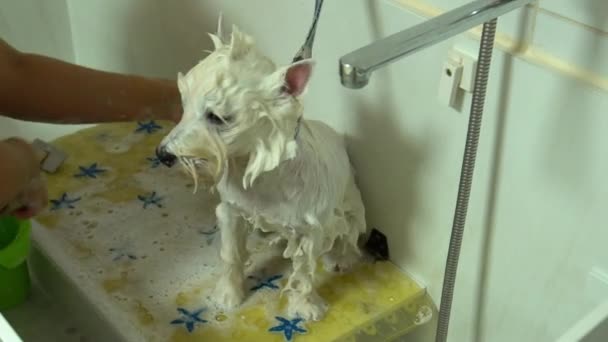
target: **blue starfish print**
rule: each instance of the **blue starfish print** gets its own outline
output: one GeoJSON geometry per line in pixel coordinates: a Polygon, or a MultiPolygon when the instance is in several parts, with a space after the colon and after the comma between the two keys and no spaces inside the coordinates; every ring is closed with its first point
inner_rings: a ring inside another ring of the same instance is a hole
{"type": "Polygon", "coordinates": [[[148,122],[138,122],[138,127],[135,132],[140,133],[144,132],[148,134],[151,134],[163,128],[159,125],[153,120],[152,120],[148,122]]]}
{"type": "Polygon", "coordinates": [[[107,171],[106,169],[102,169],[98,167],[97,163],[94,163],[87,167],[79,166],[79,170],[81,171],[73,176],[79,178],[84,177],[93,178],[97,178],[97,174],[98,175],[107,171]]]}
{"type": "Polygon", "coordinates": [[[281,324],[277,326],[271,328],[267,331],[282,333],[284,336],[286,341],[292,341],[294,333],[304,334],[308,331],[298,326],[304,319],[299,318],[291,320],[281,317],[275,317],[281,324]]]}
{"type": "Polygon", "coordinates": [[[183,308],[177,308],[177,310],[181,315],[181,317],[170,322],[170,324],[175,325],[179,325],[184,324],[187,330],[191,333],[194,329],[197,323],[208,323],[208,321],[203,319],[198,316],[206,310],[203,308],[193,312],[191,312],[183,308]]]}
{"type": "Polygon", "coordinates": [[[252,276],[247,277],[250,279],[254,279],[258,281],[258,284],[249,289],[252,291],[257,291],[264,288],[268,288],[274,290],[279,289],[278,285],[274,284],[274,282],[282,278],[284,276],[280,274],[279,275],[275,275],[267,278],[265,280],[263,279],[252,276]]]}
{"type": "Polygon", "coordinates": [[[50,200],[51,206],[50,211],[54,211],[65,208],[74,209],[74,203],[75,203],[81,200],[81,198],[80,197],[76,198],[69,198],[67,194],[68,193],[63,193],[61,197],[58,199],[54,199],[50,200]]]}
{"type": "Polygon", "coordinates": [[[151,194],[146,196],[142,195],[138,195],[138,199],[143,202],[143,208],[146,209],[150,205],[155,205],[159,208],[163,207],[161,202],[163,198],[158,196],[157,196],[156,192],[152,192],[151,194]]]}
{"type": "Polygon", "coordinates": [[[159,157],[148,157],[147,159],[150,163],[150,167],[152,168],[156,168],[160,166],[161,162],[158,158],[159,157]]]}
{"type": "Polygon", "coordinates": [[[127,258],[131,260],[136,260],[137,258],[136,256],[127,252],[120,248],[110,248],[109,251],[113,253],[111,254],[114,254],[113,261],[117,261],[123,259],[123,258],[127,258]]]}

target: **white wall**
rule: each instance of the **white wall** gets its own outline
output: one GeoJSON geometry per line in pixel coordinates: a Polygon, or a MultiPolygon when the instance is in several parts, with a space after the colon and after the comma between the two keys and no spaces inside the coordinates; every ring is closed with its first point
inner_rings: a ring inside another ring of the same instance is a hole
{"type": "Polygon", "coordinates": [[[0,0],[0,30],[2,38],[15,47],[23,51],[46,54],[58,58],[66,60],[73,60],[73,54],[69,20],[65,1],[60,0],[49,2],[42,2],[34,0],[22,0],[18,1],[6,0],[0,0]]]}
{"type": "MultiPolygon", "coordinates": [[[[510,53],[497,50],[493,65],[476,174],[460,268],[451,331],[451,341],[551,341],[564,332],[599,301],[586,292],[587,273],[593,265],[608,270],[608,238],[606,206],[608,202],[608,164],[604,147],[608,145],[608,69],[608,3],[604,0],[542,0],[539,7],[513,13],[499,21],[498,46],[510,53]]],[[[449,47],[454,44],[474,52],[477,43],[469,35],[437,45],[376,73],[368,87],[357,91],[341,88],[337,74],[338,57],[371,41],[423,21],[423,16],[436,15],[468,0],[326,0],[314,54],[319,63],[306,101],[308,118],[322,119],[349,135],[350,148],[366,202],[370,226],[378,227],[389,235],[393,260],[427,284],[432,295],[438,302],[453,213],[468,115],[468,97],[460,110],[445,108],[436,99],[439,75],[449,47]]],[[[278,61],[288,62],[301,43],[308,28],[313,3],[309,0],[206,1],[116,0],[68,0],[76,62],[103,69],[169,77],[192,66],[210,45],[205,33],[214,29],[218,11],[221,7],[228,24],[236,23],[257,38],[260,46],[278,61]]]]}
{"type": "Polygon", "coordinates": [[[178,2],[156,0],[104,1],[74,1],[68,0],[76,59],[78,63],[110,71],[134,73],[160,77],[175,78],[178,70],[186,69],[201,58],[203,49],[209,47],[207,32],[212,31],[215,26],[215,13],[209,12],[206,8],[218,8],[210,3],[219,3],[194,0],[186,0],[178,2]]]}

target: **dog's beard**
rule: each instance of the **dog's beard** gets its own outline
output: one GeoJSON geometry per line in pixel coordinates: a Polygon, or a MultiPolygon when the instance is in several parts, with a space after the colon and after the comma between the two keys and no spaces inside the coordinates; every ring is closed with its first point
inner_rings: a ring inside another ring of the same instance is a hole
{"type": "Polygon", "coordinates": [[[196,193],[198,189],[199,178],[198,171],[198,167],[200,163],[205,162],[202,159],[190,157],[178,157],[181,164],[186,171],[192,178],[194,182],[194,188],[193,193],[196,193]]]}
{"type": "Polygon", "coordinates": [[[203,177],[203,184],[213,191],[216,184],[220,181],[223,174],[227,168],[227,154],[225,145],[217,135],[211,134],[206,142],[206,147],[202,149],[204,151],[197,150],[191,155],[180,156],[178,159],[185,170],[192,178],[194,183],[194,187],[193,194],[198,191],[199,184],[201,173],[203,177]]]}

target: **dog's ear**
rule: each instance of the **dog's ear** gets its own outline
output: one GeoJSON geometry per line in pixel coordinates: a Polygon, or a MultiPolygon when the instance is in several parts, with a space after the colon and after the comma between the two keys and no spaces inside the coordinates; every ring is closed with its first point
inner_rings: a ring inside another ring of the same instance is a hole
{"type": "MultiPolygon", "coordinates": [[[[283,118],[262,117],[259,122],[260,125],[268,125],[260,131],[266,131],[270,132],[258,140],[250,154],[248,163],[243,180],[244,189],[250,187],[258,176],[263,173],[274,169],[282,162],[294,158],[297,151],[297,145],[294,139],[294,128],[293,124],[297,118],[283,120],[283,118]]],[[[273,94],[288,95],[296,97],[300,96],[305,92],[309,82],[314,64],[312,60],[308,59],[297,62],[279,69],[269,76],[264,80],[262,86],[273,94]]]]}
{"type": "Polygon", "coordinates": [[[274,93],[279,92],[282,94],[286,94],[298,97],[305,93],[314,67],[314,61],[309,59],[300,61],[279,69],[269,76],[267,85],[274,93]]]}

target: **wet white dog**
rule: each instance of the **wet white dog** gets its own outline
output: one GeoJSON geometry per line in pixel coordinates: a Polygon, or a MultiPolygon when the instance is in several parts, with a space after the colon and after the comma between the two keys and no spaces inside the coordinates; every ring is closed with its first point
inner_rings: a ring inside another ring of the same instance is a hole
{"type": "Polygon", "coordinates": [[[353,265],[361,257],[357,241],[366,230],[363,205],[342,137],[324,123],[302,119],[303,107],[299,99],[306,89],[314,64],[310,59],[277,68],[273,62],[256,49],[252,38],[234,27],[230,38],[223,37],[220,28],[217,35],[211,35],[216,49],[185,75],[178,75],[178,85],[182,96],[184,111],[182,120],[164,139],[157,149],[158,159],[170,166],[179,161],[198,180],[199,175],[210,176],[222,199],[216,212],[221,237],[221,259],[226,269],[217,285],[215,300],[222,309],[237,307],[244,300],[244,272],[247,259],[246,238],[253,229],[275,233],[287,242],[283,256],[291,259],[293,270],[282,293],[288,295],[288,315],[309,320],[322,319],[327,307],[315,290],[314,277],[317,261],[323,256],[326,268],[342,271],[353,265]]]}

